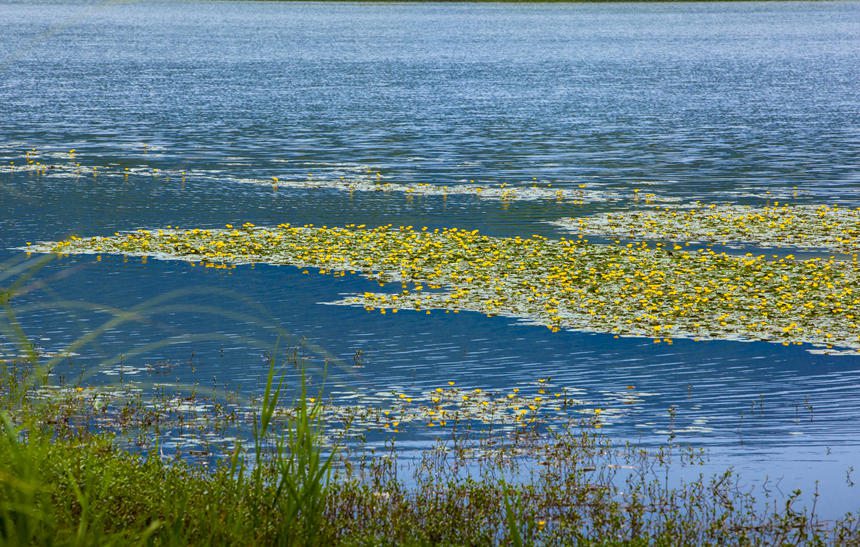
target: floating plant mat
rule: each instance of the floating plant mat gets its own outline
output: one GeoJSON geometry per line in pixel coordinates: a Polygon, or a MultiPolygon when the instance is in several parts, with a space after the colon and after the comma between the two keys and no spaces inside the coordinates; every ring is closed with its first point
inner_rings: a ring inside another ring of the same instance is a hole
{"type": "Polygon", "coordinates": [[[543,200],[568,201],[580,204],[620,200],[626,198],[650,202],[675,201],[669,198],[660,198],[654,194],[642,194],[641,199],[638,194],[630,193],[626,196],[616,191],[597,189],[588,189],[584,183],[574,188],[562,188],[554,187],[550,184],[514,185],[503,183],[494,185],[467,183],[443,185],[424,183],[404,183],[384,182],[380,179],[357,179],[349,180],[297,180],[276,182],[257,179],[240,179],[240,182],[247,182],[269,184],[278,187],[305,189],[328,189],[344,191],[400,193],[410,196],[433,196],[470,195],[485,199],[508,202],[513,201],[539,201],[543,200]]]}
{"type": "MultiPolygon", "coordinates": [[[[600,403],[583,399],[584,390],[560,386],[545,377],[533,382],[502,391],[460,387],[451,382],[443,387],[419,389],[402,388],[376,392],[361,390],[329,393],[323,400],[308,398],[309,406],[315,407],[326,443],[337,444],[352,439],[364,439],[367,433],[396,433],[417,428],[456,428],[468,425],[477,430],[486,425],[496,434],[516,431],[520,428],[541,425],[562,426],[581,423],[599,429],[629,414],[650,394],[629,386],[625,391],[602,393],[600,403]]],[[[157,428],[160,445],[206,452],[230,449],[237,437],[247,433],[258,415],[260,402],[255,400],[221,399],[174,389],[170,384],[155,384],[155,391],[133,381],[117,386],[43,386],[33,394],[35,399],[50,405],[50,415],[71,426],[89,428],[95,431],[126,434],[134,442],[141,443],[147,436],[144,430],[157,428]]],[[[290,405],[275,408],[275,421],[295,418],[296,409],[290,405]]]]}
{"type": "Polygon", "coordinates": [[[460,311],[467,310],[509,316],[548,326],[551,330],[569,329],[649,337],[669,344],[673,338],[756,340],[860,349],[860,276],[855,262],[816,258],[800,260],[791,255],[780,258],[755,255],[736,256],[707,249],[689,250],[640,243],[597,245],[581,238],[552,240],[540,236],[504,238],[483,236],[476,230],[349,226],[325,227],[280,225],[274,228],[258,228],[249,223],[240,228],[141,231],[111,236],[41,243],[29,250],[67,254],[111,253],[203,262],[207,266],[224,268],[255,262],[319,268],[321,274],[361,273],[381,281],[401,281],[402,291],[395,293],[367,293],[348,297],[336,303],[395,312],[399,309],[460,311]]]}
{"type": "Polygon", "coordinates": [[[678,197],[662,196],[649,192],[605,188],[581,183],[564,183],[554,186],[550,181],[538,181],[515,183],[483,183],[465,182],[447,185],[418,182],[390,182],[380,173],[365,166],[350,166],[338,165],[324,169],[323,174],[310,174],[304,179],[275,176],[263,178],[235,177],[225,170],[185,169],[160,169],[141,165],[125,167],[115,163],[110,165],[81,165],[75,151],[43,153],[33,149],[26,152],[25,157],[0,163],[0,173],[26,173],[45,178],[92,177],[121,176],[126,179],[130,177],[154,177],[166,182],[187,180],[242,183],[266,186],[274,189],[327,190],[346,192],[378,192],[402,194],[408,196],[448,196],[463,195],[504,202],[523,201],[546,201],[571,202],[575,204],[596,203],[625,200],[646,205],[681,201],[678,197]]]}
{"type": "Polygon", "coordinates": [[[565,218],[551,223],[584,235],[612,236],[635,239],[656,239],[680,241],[703,241],[722,244],[748,243],[766,247],[824,248],[846,253],[860,252],[860,208],[856,209],[822,205],[780,205],[777,201],[773,206],[755,207],[736,205],[698,205],[690,208],[676,207],[664,207],[647,210],[630,210],[602,214],[581,218],[565,218]]]}

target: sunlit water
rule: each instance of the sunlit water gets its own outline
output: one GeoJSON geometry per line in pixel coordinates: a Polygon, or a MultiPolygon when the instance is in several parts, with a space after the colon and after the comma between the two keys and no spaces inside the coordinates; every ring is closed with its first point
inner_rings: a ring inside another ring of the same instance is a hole
{"type": "MultiPolygon", "coordinates": [[[[860,204],[860,5],[853,3],[600,4],[596,5],[439,4],[403,5],[224,2],[58,3],[5,2],[0,8],[0,161],[22,165],[25,151],[36,146],[40,161],[112,166],[99,176],[38,176],[19,172],[0,175],[0,260],[13,259],[24,242],[162,226],[219,227],[226,223],[403,224],[476,228],[493,235],[560,235],[546,221],[618,205],[488,201],[471,196],[415,197],[398,194],[279,189],[239,182],[243,179],[333,180],[380,176],[391,182],[548,184],[567,189],[580,184],[694,200],[764,203],[771,196],[795,195],[800,202],[860,204]],[[122,177],[125,166],[170,173],[122,177]]],[[[783,487],[812,489],[818,478],[830,513],[857,508],[858,489],[846,486],[850,466],[860,467],[860,358],[813,355],[803,348],[757,343],[675,341],[674,345],[547,329],[474,314],[375,313],[322,304],[377,285],[354,275],[336,279],[287,267],[243,266],[226,273],[175,262],[86,256],[50,263],[37,274],[47,283],[17,300],[27,331],[44,351],[57,351],[106,320],[105,313],[63,306],[74,301],[127,309],[172,291],[191,289],[150,320],[111,327],[61,370],[68,381],[115,382],[117,368],[171,362],[168,374],[141,372],[136,380],[229,387],[245,394],[260,393],[272,349],[303,343],[314,362],[330,358],[329,383],[365,393],[425,390],[446,385],[505,390],[549,377],[554,385],[578,388],[592,405],[619,410],[602,430],[619,439],[656,443],[669,438],[708,447],[715,468],[731,465],[752,477],[781,478],[783,487]],[[192,306],[209,306],[247,314],[255,321],[220,316],[192,306]],[[151,343],[195,333],[204,337],[162,347],[151,343]]],[[[418,427],[402,431],[403,444],[430,439],[438,432],[418,427]]]]}

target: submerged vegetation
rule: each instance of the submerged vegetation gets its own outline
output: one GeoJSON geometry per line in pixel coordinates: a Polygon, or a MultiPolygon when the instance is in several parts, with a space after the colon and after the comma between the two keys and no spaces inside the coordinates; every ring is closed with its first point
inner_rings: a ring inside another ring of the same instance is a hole
{"type": "Polygon", "coordinates": [[[844,253],[857,253],[860,248],[860,209],[821,205],[792,205],[778,202],[762,207],[735,205],[699,205],[692,207],[665,207],[646,210],[627,210],[586,217],[561,219],[552,223],[579,234],[638,239],[705,242],[719,244],[753,244],[765,247],[787,247],[827,249],[844,253]]]}
{"type": "Polygon", "coordinates": [[[758,340],[786,344],[812,344],[829,348],[860,349],[860,279],[855,262],[824,258],[799,259],[794,256],[733,255],[706,248],[693,249],[680,245],[637,243],[592,244],[585,238],[551,240],[544,237],[488,237],[474,230],[352,225],[344,227],[282,226],[262,229],[250,224],[214,230],[194,229],[141,230],[107,237],[77,238],[32,246],[32,251],[60,253],[112,253],[186,260],[220,268],[256,262],[318,268],[321,274],[361,273],[383,282],[400,281],[401,292],[364,293],[343,299],[338,303],[395,312],[400,309],[457,311],[466,310],[514,317],[544,325],[552,330],[573,329],[652,338],[658,343],[671,343],[672,338],[758,340]]]}

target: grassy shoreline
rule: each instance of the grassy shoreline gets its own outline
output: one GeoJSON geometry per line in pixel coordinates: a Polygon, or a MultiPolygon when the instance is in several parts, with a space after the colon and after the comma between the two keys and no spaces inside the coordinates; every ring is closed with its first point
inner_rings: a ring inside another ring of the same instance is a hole
{"type": "Polygon", "coordinates": [[[145,458],[120,451],[103,438],[55,440],[32,435],[26,443],[14,443],[7,434],[0,450],[0,532],[6,544],[154,544],[158,545],[435,544],[785,544],[849,544],[860,540],[856,514],[833,522],[821,521],[806,509],[794,509],[797,492],[774,511],[759,511],[752,496],[742,493],[731,474],[707,478],[679,488],[663,488],[657,479],[638,477],[619,487],[591,468],[575,463],[589,451],[607,449],[589,439],[569,439],[554,446],[559,455],[529,482],[511,483],[487,473],[475,479],[456,474],[453,461],[427,456],[414,487],[407,487],[384,460],[365,463],[360,472],[345,472],[316,486],[320,490],[297,511],[279,498],[278,476],[284,462],[265,461],[260,485],[225,466],[209,472],[176,460],[166,463],[157,457],[145,458]]]}
{"type": "MultiPolygon", "coordinates": [[[[297,398],[289,404],[282,401],[283,382],[277,382],[272,366],[253,426],[253,440],[238,443],[213,466],[163,455],[158,444],[136,454],[117,447],[108,427],[97,431],[55,418],[55,408],[26,400],[17,407],[15,424],[4,411],[0,428],[0,542],[6,545],[464,545],[662,545],[695,544],[746,545],[790,544],[794,545],[853,544],[860,542],[860,512],[848,513],[837,520],[824,520],[815,513],[815,504],[804,504],[800,490],[783,496],[761,489],[752,492],[731,470],[686,481],[668,480],[681,467],[694,470],[704,462],[701,453],[669,442],[655,449],[614,444],[589,423],[552,431],[525,424],[503,439],[483,437],[468,428],[452,429],[408,467],[398,461],[394,440],[383,453],[323,445],[322,403],[308,394],[302,381],[297,398]],[[280,408],[293,408],[286,421],[277,419],[280,408]]],[[[8,394],[8,378],[2,379],[3,395],[8,394]]]]}

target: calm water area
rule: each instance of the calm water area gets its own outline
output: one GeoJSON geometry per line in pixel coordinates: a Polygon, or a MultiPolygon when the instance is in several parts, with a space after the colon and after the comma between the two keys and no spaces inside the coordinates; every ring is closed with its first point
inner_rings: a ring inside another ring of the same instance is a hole
{"type": "MultiPolygon", "coordinates": [[[[385,181],[450,185],[474,181],[487,184],[577,186],[649,192],[682,200],[763,204],[773,199],[860,206],[860,3],[832,2],[588,4],[425,4],[218,2],[12,2],[0,1],[0,163],[23,165],[25,152],[35,147],[41,162],[61,161],[72,148],[81,166],[105,166],[102,176],[0,172],[0,263],[17,259],[24,243],[165,226],[221,228],[225,223],[461,227],[504,236],[562,235],[546,221],[612,209],[613,203],[499,202],[466,195],[420,197],[396,193],[274,188],[242,179],[333,180],[381,176],[385,181]]],[[[750,478],[769,477],[787,491],[821,485],[827,514],[860,507],[860,490],[846,479],[860,477],[860,357],[811,354],[809,348],[760,343],[675,341],[670,345],[594,333],[558,332],[479,314],[368,313],[363,309],[324,304],[378,286],[359,276],[334,277],[261,264],[218,271],[176,262],[75,255],[51,262],[35,274],[43,283],[16,300],[25,329],[43,352],[56,352],[109,318],[105,310],[133,308],[168,294],[163,312],[107,329],[57,372],[90,383],[116,383],[120,370],[136,381],[227,387],[247,396],[261,392],[272,349],[302,343],[312,363],[330,360],[329,383],[344,393],[421,392],[449,384],[494,391],[534,385],[539,377],[573,390],[591,405],[611,409],[602,431],[619,440],[657,444],[670,438],[708,449],[713,469],[731,466],[750,478]]],[[[429,444],[439,431],[416,426],[401,432],[403,447],[429,444]]],[[[0,352],[15,353],[11,341],[0,338],[0,352]]]]}

